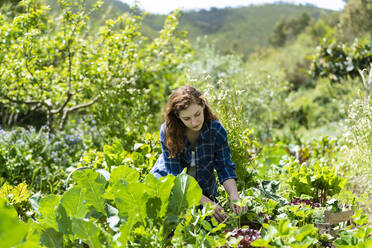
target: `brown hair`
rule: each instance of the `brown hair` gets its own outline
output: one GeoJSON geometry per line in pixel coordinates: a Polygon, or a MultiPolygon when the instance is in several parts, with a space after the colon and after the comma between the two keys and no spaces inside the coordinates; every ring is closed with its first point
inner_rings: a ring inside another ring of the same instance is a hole
{"type": "Polygon", "coordinates": [[[180,119],[178,115],[180,111],[184,110],[194,103],[204,107],[204,122],[208,122],[211,120],[217,120],[217,118],[212,112],[206,100],[202,95],[200,91],[191,86],[182,86],[173,92],[169,97],[165,112],[163,113],[163,117],[165,121],[166,127],[166,146],[170,154],[170,158],[175,158],[179,154],[183,152],[184,146],[184,136],[186,129],[186,127],[180,119]]]}

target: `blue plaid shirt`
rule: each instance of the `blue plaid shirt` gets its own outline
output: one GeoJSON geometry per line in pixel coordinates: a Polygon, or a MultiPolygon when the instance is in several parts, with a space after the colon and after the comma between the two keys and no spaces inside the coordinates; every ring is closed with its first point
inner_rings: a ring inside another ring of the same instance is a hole
{"type": "MultiPolygon", "coordinates": [[[[205,196],[217,196],[217,189],[216,178],[214,174],[214,168],[216,171],[221,184],[226,180],[231,178],[238,179],[234,169],[237,166],[232,162],[230,150],[228,144],[226,131],[220,122],[213,120],[208,123],[204,122],[200,135],[195,144],[196,178],[205,196]]],[[[184,139],[185,148],[183,153],[176,156],[176,158],[169,158],[169,152],[165,145],[166,141],[165,124],[162,124],[160,132],[160,139],[162,148],[162,152],[154,166],[150,171],[154,176],[158,178],[166,176],[169,174],[176,175],[180,173],[191,164],[191,159],[192,145],[186,137],[184,139]]]]}

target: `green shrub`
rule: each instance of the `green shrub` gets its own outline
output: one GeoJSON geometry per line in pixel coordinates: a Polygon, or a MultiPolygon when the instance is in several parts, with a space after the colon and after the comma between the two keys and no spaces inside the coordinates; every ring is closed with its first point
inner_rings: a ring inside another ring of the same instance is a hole
{"type": "Polygon", "coordinates": [[[45,193],[51,193],[60,192],[63,188],[63,183],[67,173],[66,169],[79,160],[85,146],[84,142],[78,133],[72,134],[68,134],[65,132],[59,132],[55,134],[48,134],[44,129],[36,130],[27,130],[22,128],[18,128],[11,131],[0,130],[0,168],[1,184],[7,181],[13,185],[17,185],[24,182],[29,186],[31,191],[41,191],[45,193]]]}

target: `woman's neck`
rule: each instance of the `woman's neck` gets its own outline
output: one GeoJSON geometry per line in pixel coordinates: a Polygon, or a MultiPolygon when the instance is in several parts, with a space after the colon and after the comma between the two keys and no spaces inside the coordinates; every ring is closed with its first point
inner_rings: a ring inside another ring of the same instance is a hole
{"type": "Polygon", "coordinates": [[[186,130],[186,135],[188,139],[191,143],[194,146],[197,140],[200,135],[200,130],[198,131],[196,131],[189,129],[186,130]]]}

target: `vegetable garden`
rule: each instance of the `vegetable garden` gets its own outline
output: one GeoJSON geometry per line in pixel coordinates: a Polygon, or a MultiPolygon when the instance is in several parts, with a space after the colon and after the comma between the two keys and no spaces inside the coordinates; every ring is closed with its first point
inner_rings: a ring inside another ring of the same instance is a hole
{"type": "Polygon", "coordinates": [[[103,2],[87,5],[82,1],[58,0],[58,10],[48,8],[39,1],[23,0],[14,15],[0,10],[0,108],[1,112],[0,141],[0,247],[304,247],[372,247],[371,207],[372,115],[370,92],[372,84],[372,53],[370,40],[355,41],[350,49],[324,41],[313,57],[312,72],[318,86],[306,92],[302,89],[292,93],[282,70],[247,72],[246,67],[254,66],[254,62],[244,62],[238,55],[221,55],[211,46],[193,48],[178,28],[178,11],[169,16],[157,38],[149,41],[140,31],[142,16],[134,11],[107,22],[93,35],[90,16],[103,2]],[[220,187],[218,200],[229,217],[219,224],[213,217],[213,205],[198,206],[202,192],[196,180],[185,173],[157,179],[149,172],[161,152],[158,129],[161,123],[160,112],[171,90],[182,84],[192,84],[203,90],[222,124],[226,127],[233,161],[237,164],[238,188],[242,198],[236,205],[249,207],[246,213],[232,214],[227,194],[220,187]],[[311,135],[311,139],[301,138],[303,117],[309,127],[321,125],[320,117],[341,123],[337,135],[311,135]],[[298,97],[316,92],[317,101],[292,108],[298,97]],[[329,109],[345,103],[346,112],[326,113],[322,106],[314,105],[321,98],[329,109]],[[332,96],[327,95],[325,87],[334,87],[332,96]]]}

